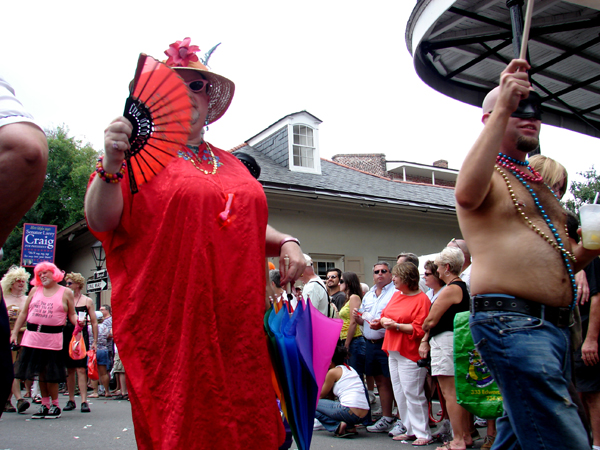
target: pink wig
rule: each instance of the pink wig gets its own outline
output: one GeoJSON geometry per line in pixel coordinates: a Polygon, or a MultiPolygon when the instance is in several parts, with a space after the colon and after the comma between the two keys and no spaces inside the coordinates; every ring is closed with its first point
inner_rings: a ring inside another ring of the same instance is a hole
{"type": "Polygon", "coordinates": [[[59,282],[63,280],[65,275],[65,272],[58,269],[58,267],[52,263],[48,262],[41,262],[36,265],[34,269],[34,279],[30,282],[34,286],[41,286],[42,284],[40,278],[39,273],[43,271],[53,271],[53,277],[52,277],[54,281],[59,282]]]}

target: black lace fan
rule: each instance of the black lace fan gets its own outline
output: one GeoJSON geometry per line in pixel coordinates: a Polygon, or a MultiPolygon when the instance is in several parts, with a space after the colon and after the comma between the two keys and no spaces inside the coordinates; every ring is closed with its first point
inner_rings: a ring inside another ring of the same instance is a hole
{"type": "Polygon", "coordinates": [[[186,143],[191,129],[192,106],[187,87],[175,71],[166,65],[147,55],[142,53],[139,58],[134,80],[130,87],[130,95],[126,102],[124,116],[133,124],[133,131],[130,140],[131,147],[125,154],[130,183],[130,189],[133,194],[138,192],[139,186],[150,181],[177,155],[180,145],[186,143]]]}

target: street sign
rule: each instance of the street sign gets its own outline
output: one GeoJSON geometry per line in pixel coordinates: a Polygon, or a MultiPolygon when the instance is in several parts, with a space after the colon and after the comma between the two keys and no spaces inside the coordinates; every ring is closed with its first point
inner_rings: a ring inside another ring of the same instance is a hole
{"type": "Polygon", "coordinates": [[[93,277],[96,280],[104,278],[107,278],[108,274],[107,273],[107,269],[102,269],[104,270],[101,270],[94,272],[93,277]]]}
{"type": "Polygon", "coordinates": [[[21,265],[25,267],[33,267],[37,264],[45,261],[54,262],[57,225],[49,225],[25,223],[23,227],[23,232],[21,254],[21,265]]]}
{"type": "Polygon", "coordinates": [[[91,293],[98,292],[105,290],[107,290],[108,284],[107,282],[107,278],[103,278],[92,282],[88,281],[87,284],[86,289],[87,287],[87,293],[91,293]]]}

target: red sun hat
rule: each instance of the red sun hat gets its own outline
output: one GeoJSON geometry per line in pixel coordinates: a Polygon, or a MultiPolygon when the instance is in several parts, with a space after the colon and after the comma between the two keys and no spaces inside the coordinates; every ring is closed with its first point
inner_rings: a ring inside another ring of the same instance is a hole
{"type": "Polygon", "coordinates": [[[190,45],[191,39],[187,37],[182,41],[177,41],[171,44],[168,49],[164,52],[168,59],[163,63],[176,70],[192,70],[201,72],[203,76],[211,84],[209,96],[208,115],[207,119],[209,124],[214,122],[220,118],[227,110],[232,100],[235,89],[234,83],[230,80],[222,76],[212,72],[201,62],[196,53],[200,51],[199,47],[195,45],[190,45]]]}

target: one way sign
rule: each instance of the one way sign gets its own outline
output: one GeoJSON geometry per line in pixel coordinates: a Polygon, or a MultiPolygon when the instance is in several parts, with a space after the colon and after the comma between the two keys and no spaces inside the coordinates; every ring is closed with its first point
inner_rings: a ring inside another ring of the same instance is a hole
{"type": "Polygon", "coordinates": [[[106,278],[102,278],[104,279],[97,280],[93,282],[88,282],[87,285],[87,293],[91,293],[98,292],[105,290],[107,290],[108,283],[106,278]]]}

